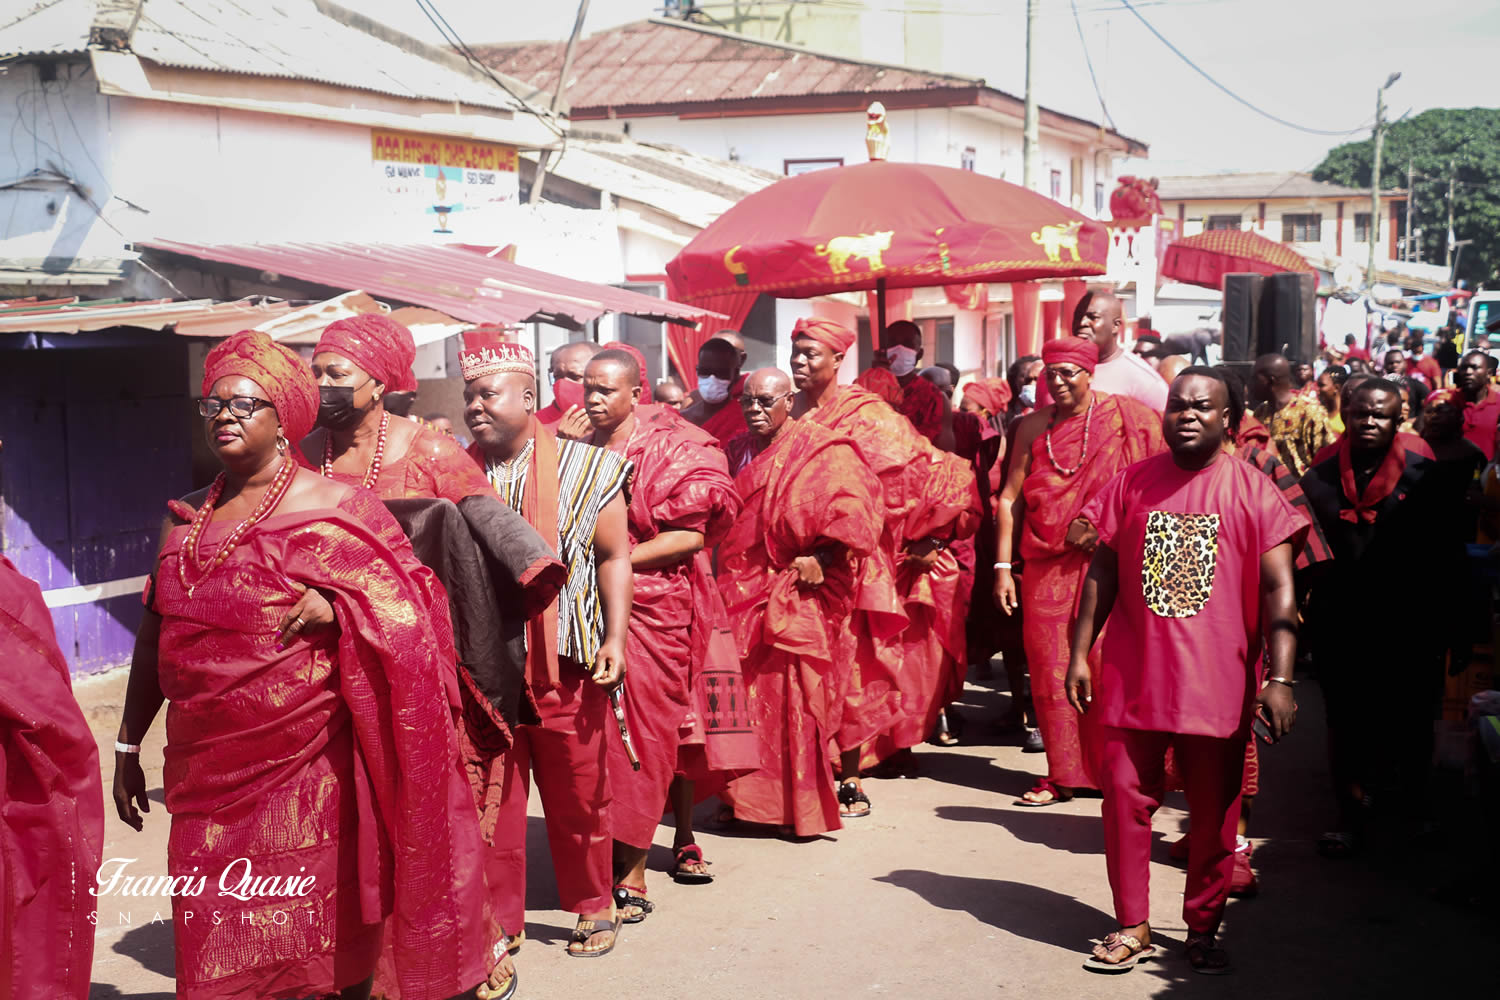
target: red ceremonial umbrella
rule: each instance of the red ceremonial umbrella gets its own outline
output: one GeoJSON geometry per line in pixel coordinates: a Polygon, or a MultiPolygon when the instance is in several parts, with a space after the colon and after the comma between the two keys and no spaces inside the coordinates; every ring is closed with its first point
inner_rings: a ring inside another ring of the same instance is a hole
{"type": "Polygon", "coordinates": [[[1289,272],[1317,273],[1315,269],[1299,254],[1289,247],[1249,231],[1229,229],[1209,231],[1171,243],[1166,249],[1161,271],[1162,278],[1214,289],[1222,289],[1224,275],[1232,273],[1255,273],[1266,275],[1289,272]]]}
{"type": "Polygon", "coordinates": [[[758,292],[791,299],[872,288],[877,291],[877,330],[884,327],[886,289],[983,282],[1095,276],[1105,274],[1109,240],[1105,225],[1021,186],[970,171],[939,166],[879,161],[815,171],[784,179],[744,198],[697,235],[666,267],[670,298],[730,312],[758,292]]]}

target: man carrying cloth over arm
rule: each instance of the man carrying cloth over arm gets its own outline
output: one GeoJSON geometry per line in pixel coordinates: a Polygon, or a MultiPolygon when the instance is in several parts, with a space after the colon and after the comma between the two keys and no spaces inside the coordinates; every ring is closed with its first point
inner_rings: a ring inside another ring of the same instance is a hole
{"type": "Polygon", "coordinates": [[[879,484],[852,442],[808,419],[791,420],[792,382],[777,369],[760,369],[748,378],[742,398],[750,431],[732,441],[729,449],[738,469],[734,482],[744,506],[720,547],[719,585],[734,625],[750,701],[750,712],[762,744],[763,770],[733,781],[725,796],[738,819],[792,828],[797,836],[812,836],[841,827],[828,750],[839,729],[858,642],[851,627],[864,559],[877,555],[884,523],[879,484]]]}
{"type": "Polygon", "coordinates": [[[1297,624],[1292,552],[1309,526],[1266,475],[1222,450],[1229,410],[1227,385],[1212,368],[1188,368],[1172,383],[1162,433],[1170,450],[1124,469],[1082,512],[1100,536],[1079,604],[1066,683],[1069,704],[1094,718],[1093,763],[1102,792],[1107,866],[1119,928],[1095,948],[1085,967],[1104,972],[1124,971],[1152,953],[1148,887],[1152,816],[1162,801],[1166,750],[1173,746],[1185,788],[1191,824],[1184,912],[1188,960],[1197,973],[1229,972],[1228,958],[1215,942],[1231,882],[1246,741],[1258,716],[1273,743],[1290,730],[1297,711],[1292,696],[1297,624]],[[1090,649],[1109,620],[1096,668],[1089,666],[1090,649]],[[1261,677],[1262,643],[1270,648],[1270,673],[1261,677]]]}
{"type": "Polygon", "coordinates": [[[606,771],[606,734],[613,738],[614,725],[605,691],[621,683],[626,665],[625,641],[633,590],[627,525],[628,462],[601,448],[556,438],[536,419],[536,376],[531,352],[521,344],[467,342],[459,358],[465,381],[465,421],[475,441],[469,453],[480,462],[501,501],[519,512],[556,550],[570,571],[562,593],[526,626],[527,681],[541,723],[517,726],[505,763],[505,774],[486,871],[498,918],[511,935],[524,928],[527,806],[531,771],[535,765],[562,908],[580,915],[567,950],[574,956],[597,957],[613,950],[620,921],[611,900],[610,790],[606,771]]]}
{"type": "Polygon", "coordinates": [[[625,351],[606,349],[592,359],[584,372],[585,406],[594,429],[593,444],[627,460],[633,469],[628,511],[628,528],[635,582],[626,647],[634,678],[625,695],[641,769],[633,771],[620,740],[609,740],[609,766],[613,795],[612,830],[615,841],[615,900],[629,922],[639,922],[654,908],[646,899],[646,861],[676,769],[682,725],[690,707],[690,667],[695,555],[705,547],[715,545],[738,513],[739,505],[722,451],[715,440],[668,408],[640,402],[642,378],[637,360],[625,351]]]}

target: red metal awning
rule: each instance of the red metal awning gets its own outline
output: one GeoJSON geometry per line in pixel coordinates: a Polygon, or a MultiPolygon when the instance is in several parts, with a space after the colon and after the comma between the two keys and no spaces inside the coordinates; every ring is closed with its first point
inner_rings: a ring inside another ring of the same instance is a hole
{"type": "Polygon", "coordinates": [[[255,326],[288,311],[291,307],[283,302],[257,303],[247,300],[217,303],[210,299],[183,301],[162,299],[131,302],[108,300],[98,302],[57,300],[0,302],[0,333],[46,333],[69,334],[123,327],[157,330],[173,327],[177,334],[199,337],[223,337],[242,329],[255,326]]]}
{"type": "Polygon", "coordinates": [[[137,244],[136,248],[278,274],[337,290],[362,289],[379,298],[427,307],[471,323],[513,324],[538,320],[576,329],[608,312],[686,324],[725,316],[717,312],[608,286],[564,277],[516,265],[477,248],[457,246],[313,243],[204,245],[154,240],[137,244]]]}

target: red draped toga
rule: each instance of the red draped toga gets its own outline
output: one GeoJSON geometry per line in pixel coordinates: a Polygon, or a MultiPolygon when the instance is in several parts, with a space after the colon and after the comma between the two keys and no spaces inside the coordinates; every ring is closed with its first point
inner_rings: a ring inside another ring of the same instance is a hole
{"type": "MultiPolygon", "coordinates": [[[[208,875],[203,894],[173,898],[178,996],[184,998],[297,997],[339,990],[370,975],[384,936],[397,981],[376,988],[397,988],[406,1000],[449,998],[487,978],[498,931],[487,918],[476,810],[459,756],[454,725],[452,638],[441,587],[417,561],[398,525],[372,493],[356,489],[336,508],[271,515],[245,535],[223,566],[187,596],[176,570],[186,529],[174,528],[161,553],[152,605],[162,617],[158,680],[169,702],[164,782],[171,823],[167,865],[172,876],[208,875]],[[298,595],[293,582],[332,594],[338,632],[276,649],[276,626],[298,595]],[[242,901],[219,893],[220,872],[243,873],[247,864],[254,877],[314,878],[304,892],[242,901]]],[[[232,527],[224,521],[207,527],[202,543],[209,552],[232,527]]]]}
{"type": "Polygon", "coordinates": [[[943,413],[951,408],[948,398],[933,383],[919,376],[912,377],[904,385],[887,368],[870,368],[856,378],[855,384],[874,392],[909,420],[913,427],[931,443],[936,443],[943,429],[943,413]]]}
{"type": "Polygon", "coordinates": [[[90,891],[101,862],[104,818],[99,761],[94,738],[71,690],[70,676],[39,587],[0,556],[0,661],[6,665],[6,680],[0,687],[0,729],[4,736],[4,753],[0,755],[0,997],[84,1000],[89,995],[96,901],[90,891]]]}
{"type": "Polygon", "coordinates": [[[828,746],[840,729],[858,674],[855,668],[857,601],[865,579],[864,563],[881,558],[882,515],[880,486],[853,442],[805,418],[785,423],[778,437],[736,476],[735,485],[744,507],[719,549],[719,586],[734,626],[749,696],[749,711],[762,746],[763,770],[732,782],[726,795],[739,818],[752,822],[792,826],[800,837],[840,828],[828,746]],[[835,550],[819,587],[802,587],[792,561],[826,546],[835,550]]]}
{"type": "MultiPolygon", "coordinates": [[[[614,839],[642,849],[651,846],[677,766],[678,750],[691,709],[691,627],[694,622],[694,579],[703,566],[694,558],[663,567],[637,570],[626,649],[628,668],[625,700],[634,743],[642,766],[639,772],[632,771],[619,738],[608,740],[609,768],[614,799],[610,812],[614,839]]],[[[714,546],[738,514],[739,504],[722,450],[711,436],[684,420],[675,410],[655,404],[640,404],[635,411],[637,427],[622,452],[634,467],[628,512],[629,534],[632,548],[670,529],[702,532],[706,547],[714,546]]]]}
{"type": "MultiPolygon", "coordinates": [[[[483,471],[456,441],[425,426],[420,426],[405,455],[393,461],[384,461],[371,489],[383,500],[410,498],[446,498],[456,504],[467,496],[492,494],[492,489],[483,471]]],[[[356,486],[362,485],[364,476],[335,472],[331,478],[338,482],[356,486]]],[[[308,465],[300,449],[296,449],[296,456],[308,465]]]]}
{"type": "Polygon", "coordinates": [[[1071,631],[1079,593],[1092,557],[1066,543],[1068,528],[1085,506],[1121,469],[1164,450],[1160,414],[1131,398],[1094,391],[1093,413],[1070,417],[1050,429],[1052,452],[1067,469],[1082,463],[1075,475],[1064,475],[1048,457],[1047,432],[1038,435],[1032,445],[1030,470],[1021,489],[1025,506],[1019,553],[1024,562],[1021,578],[1021,601],[1026,613],[1025,648],[1030,670],[1033,698],[1046,750],[1049,780],[1065,787],[1093,786],[1081,745],[1079,714],[1067,702],[1063,684],[1070,658],[1071,631]]]}
{"type": "Polygon", "coordinates": [[[743,412],[739,400],[739,394],[734,392],[726,404],[721,407],[700,425],[703,430],[714,437],[721,445],[725,445],[731,439],[747,430],[743,412]]]}

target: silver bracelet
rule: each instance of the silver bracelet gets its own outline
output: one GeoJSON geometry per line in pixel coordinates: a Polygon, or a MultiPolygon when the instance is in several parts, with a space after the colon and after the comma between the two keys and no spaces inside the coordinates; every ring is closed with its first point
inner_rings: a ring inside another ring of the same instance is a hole
{"type": "Polygon", "coordinates": [[[116,753],[137,754],[141,753],[141,746],[138,744],[129,744],[121,742],[117,740],[114,745],[116,753]]]}
{"type": "Polygon", "coordinates": [[[1290,687],[1295,686],[1296,681],[1283,677],[1268,677],[1266,682],[1275,682],[1290,687]]]}

